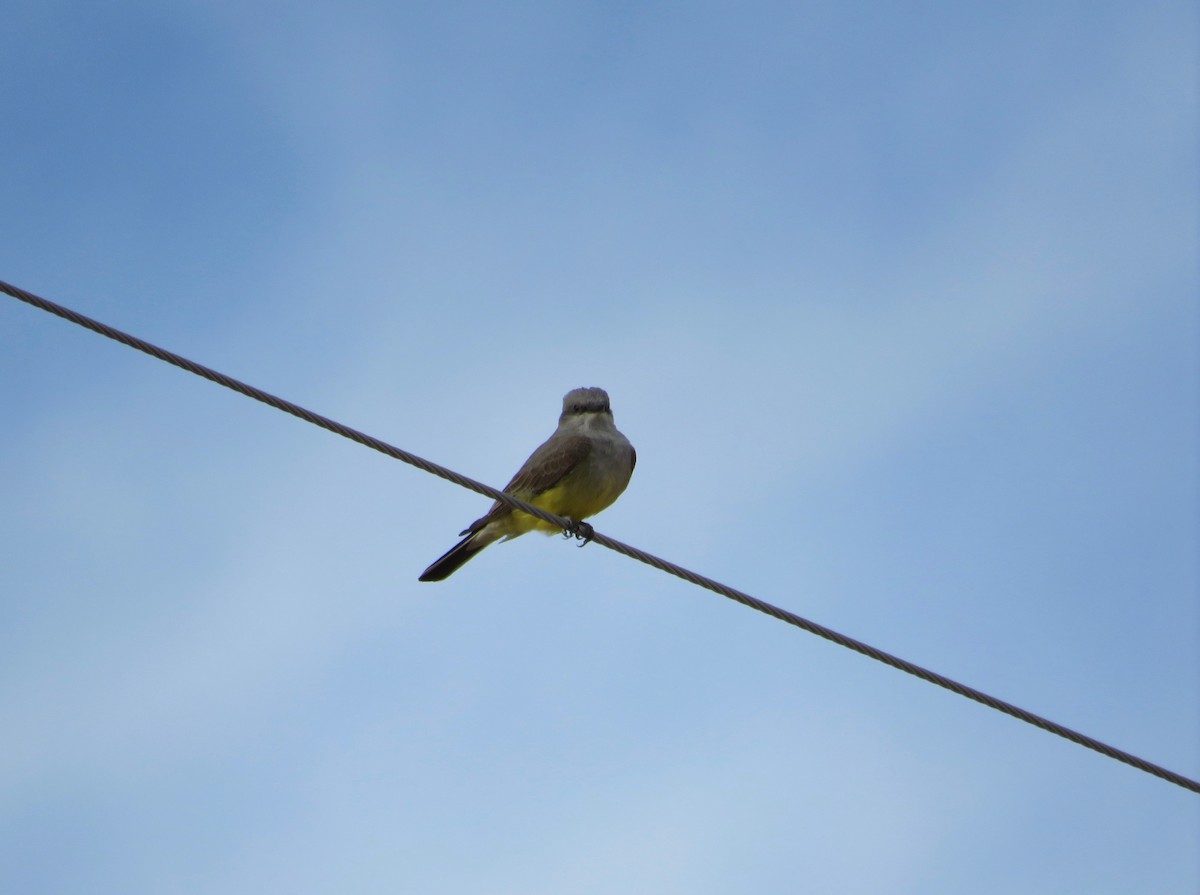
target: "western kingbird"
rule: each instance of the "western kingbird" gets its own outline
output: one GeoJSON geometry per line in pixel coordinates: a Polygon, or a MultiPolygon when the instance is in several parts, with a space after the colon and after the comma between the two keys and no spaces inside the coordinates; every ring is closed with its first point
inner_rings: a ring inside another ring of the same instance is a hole
{"type": "MultiPolygon", "coordinates": [[[[613,422],[608,394],[601,388],[575,388],[565,396],[556,432],[534,451],[503,491],[554,514],[578,522],[609,507],[627,487],[637,459],[634,448],[613,422]]],[[[445,579],[492,542],[514,538],[535,529],[549,534],[558,530],[552,525],[497,501],[486,514],[460,533],[464,538],[421,574],[419,581],[439,581],[445,579]]]]}

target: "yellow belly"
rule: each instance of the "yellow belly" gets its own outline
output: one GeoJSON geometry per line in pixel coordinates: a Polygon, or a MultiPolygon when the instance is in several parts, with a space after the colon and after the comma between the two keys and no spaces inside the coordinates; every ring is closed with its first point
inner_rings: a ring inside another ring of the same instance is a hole
{"type": "MultiPolygon", "coordinates": [[[[543,492],[529,501],[535,505],[552,513],[579,521],[600,512],[612,504],[620,494],[618,490],[589,488],[567,482],[543,492]]],[[[556,533],[560,530],[551,524],[523,513],[515,511],[512,515],[513,536],[534,530],[549,533],[556,533]]]]}

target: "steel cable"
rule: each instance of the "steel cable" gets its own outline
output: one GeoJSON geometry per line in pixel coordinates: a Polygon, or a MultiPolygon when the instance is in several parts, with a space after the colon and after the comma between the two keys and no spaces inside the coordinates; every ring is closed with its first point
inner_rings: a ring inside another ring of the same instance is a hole
{"type": "MultiPolygon", "coordinates": [[[[943,688],[1193,792],[1200,793],[1200,781],[1194,780],[915,664],[641,550],[586,527],[589,540],[844,647],[943,688]]],[[[200,364],[65,307],[1,281],[0,289],[14,298],[90,330],[370,448],[534,516],[581,538],[583,534],[573,521],[548,512],[477,481],[200,364]]]]}

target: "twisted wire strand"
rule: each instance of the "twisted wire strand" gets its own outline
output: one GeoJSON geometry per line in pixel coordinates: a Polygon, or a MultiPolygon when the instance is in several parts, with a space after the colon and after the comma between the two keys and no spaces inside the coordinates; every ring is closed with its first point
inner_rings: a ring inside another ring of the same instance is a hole
{"type": "MultiPolygon", "coordinates": [[[[1199,782],[889,653],[605,535],[588,528],[589,539],[605,547],[887,665],[945,689],[1195,793],[1200,793],[1199,782]]],[[[14,298],[301,419],[305,421],[517,509],[581,537],[580,530],[573,520],[561,517],[477,481],[200,364],[96,320],[0,280],[0,289],[14,298]]]]}
{"type": "Polygon", "coordinates": [[[1196,793],[1200,793],[1200,782],[1165,768],[945,676],[831,629],[798,615],[619,541],[594,532],[592,540],[613,550],[827,640],[1080,745],[1196,793]]]}
{"type": "Polygon", "coordinates": [[[293,403],[82,314],[0,280],[0,290],[19,300],[189,372],[310,423],[468,489],[500,501],[560,528],[567,529],[574,525],[571,521],[524,502],[497,489],[293,403]]]}

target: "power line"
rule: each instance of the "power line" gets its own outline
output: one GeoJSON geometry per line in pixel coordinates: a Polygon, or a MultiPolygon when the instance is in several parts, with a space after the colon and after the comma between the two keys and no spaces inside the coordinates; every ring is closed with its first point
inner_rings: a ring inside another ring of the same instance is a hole
{"type": "MultiPolygon", "coordinates": [[[[1172,771],[881,650],[641,550],[587,528],[592,541],[830,641],[1063,738],[1196,793],[1200,793],[1200,782],[1172,771]]],[[[0,280],[0,291],[31,305],[332,432],[534,516],[581,537],[579,527],[572,522],[463,475],[228,376],[79,313],[0,280]]]]}

